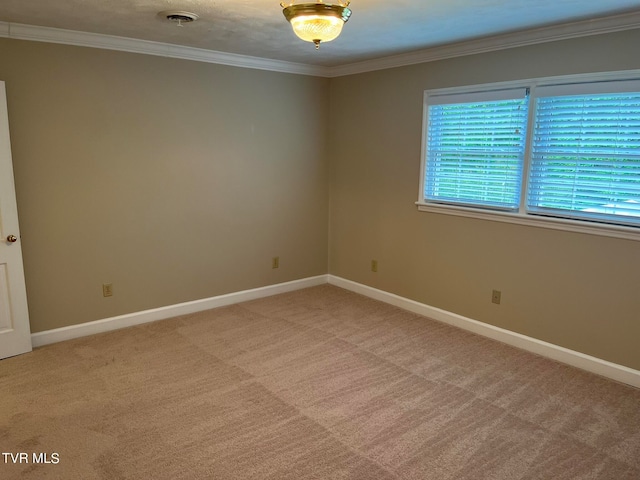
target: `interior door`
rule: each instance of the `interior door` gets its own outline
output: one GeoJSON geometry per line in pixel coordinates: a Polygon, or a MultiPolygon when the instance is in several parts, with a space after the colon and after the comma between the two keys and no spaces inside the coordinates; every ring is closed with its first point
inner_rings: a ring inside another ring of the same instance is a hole
{"type": "Polygon", "coordinates": [[[32,349],[20,237],[19,229],[10,143],[5,83],[0,81],[0,358],[5,358],[27,352],[32,349]]]}

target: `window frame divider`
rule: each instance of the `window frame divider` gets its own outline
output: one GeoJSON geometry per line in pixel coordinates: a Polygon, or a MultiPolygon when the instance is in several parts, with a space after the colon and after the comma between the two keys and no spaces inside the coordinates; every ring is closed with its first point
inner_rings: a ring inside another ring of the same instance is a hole
{"type": "Polygon", "coordinates": [[[536,110],[536,95],[535,97],[536,84],[532,84],[529,88],[528,105],[527,134],[525,140],[524,158],[523,160],[521,184],[520,199],[518,214],[522,214],[527,213],[527,196],[529,184],[529,176],[531,163],[531,159],[535,130],[534,126],[536,110]]]}

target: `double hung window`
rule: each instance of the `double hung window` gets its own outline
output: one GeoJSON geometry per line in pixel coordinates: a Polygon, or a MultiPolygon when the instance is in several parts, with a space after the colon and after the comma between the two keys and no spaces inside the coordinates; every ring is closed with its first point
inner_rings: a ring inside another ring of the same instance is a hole
{"type": "Polygon", "coordinates": [[[594,228],[640,230],[640,80],[566,82],[552,80],[524,82],[517,84],[470,88],[464,90],[425,91],[422,173],[419,206],[423,210],[471,215],[475,212],[494,215],[502,221],[518,220],[551,222],[552,228],[562,228],[561,224],[584,224],[594,228]]]}
{"type": "Polygon", "coordinates": [[[517,210],[519,203],[527,118],[527,89],[520,88],[478,93],[436,96],[430,99],[428,116],[426,172],[424,186],[424,198],[429,201],[506,210],[517,210]]]}

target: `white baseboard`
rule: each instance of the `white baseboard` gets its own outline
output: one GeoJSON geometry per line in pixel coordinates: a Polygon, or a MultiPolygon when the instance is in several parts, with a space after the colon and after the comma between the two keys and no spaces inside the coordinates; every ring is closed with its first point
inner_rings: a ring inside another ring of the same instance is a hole
{"type": "Polygon", "coordinates": [[[155,321],[229,305],[288,292],[300,289],[324,284],[328,282],[327,274],[303,279],[208,298],[113,317],[31,334],[32,347],[36,347],[90,335],[142,324],[155,321]]]}
{"type": "Polygon", "coordinates": [[[501,342],[590,372],[636,387],[640,389],[640,371],[604,360],[530,337],[497,327],[390,293],[336,276],[328,275],[328,283],[427,317],[501,342]]]}
{"type": "Polygon", "coordinates": [[[32,345],[35,347],[155,321],[261,298],[328,283],[427,317],[504,343],[635,387],[640,389],[640,371],[507,330],[377,289],[332,275],[317,276],[218,296],[99,320],[31,334],[32,345]]]}

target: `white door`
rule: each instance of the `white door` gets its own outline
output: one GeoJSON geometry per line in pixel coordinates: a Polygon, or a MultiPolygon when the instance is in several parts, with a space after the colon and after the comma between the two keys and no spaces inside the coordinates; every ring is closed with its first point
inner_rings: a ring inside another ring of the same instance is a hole
{"type": "Polygon", "coordinates": [[[18,220],[10,142],[6,96],[5,83],[0,80],[0,359],[31,351],[32,347],[31,342],[20,236],[18,228],[18,220]]]}

